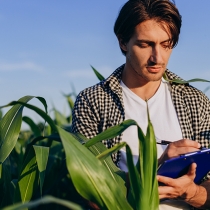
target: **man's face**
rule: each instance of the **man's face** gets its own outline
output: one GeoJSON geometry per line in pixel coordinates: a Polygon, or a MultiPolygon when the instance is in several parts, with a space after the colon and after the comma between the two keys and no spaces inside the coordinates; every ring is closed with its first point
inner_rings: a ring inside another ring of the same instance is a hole
{"type": "Polygon", "coordinates": [[[125,70],[127,74],[137,80],[139,84],[144,84],[151,81],[157,81],[161,80],[161,78],[166,69],[167,64],[172,51],[170,41],[169,32],[165,29],[167,29],[164,23],[159,23],[154,20],[149,20],[143,22],[136,26],[135,31],[129,42],[125,45],[120,44],[122,49],[126,51],[126,63],[125,70]]]}

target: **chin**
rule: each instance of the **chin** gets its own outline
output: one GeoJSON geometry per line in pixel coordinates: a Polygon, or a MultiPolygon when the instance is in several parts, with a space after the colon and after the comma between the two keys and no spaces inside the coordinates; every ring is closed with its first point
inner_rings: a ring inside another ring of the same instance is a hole
{"type": "Polygon", "coordinates": [[[153,82],[157,81],[161,81],[163,74],[163,73],[159,74],[155,74],[149,75],[146,77],[148,81],[148,82],[153,81],[153,82]]]}

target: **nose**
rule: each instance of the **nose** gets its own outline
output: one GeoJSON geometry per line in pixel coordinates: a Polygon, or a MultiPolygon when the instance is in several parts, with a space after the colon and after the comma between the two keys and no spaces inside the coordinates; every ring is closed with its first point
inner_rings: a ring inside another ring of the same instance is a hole
{"type": "Polygon", "coordinates": [[[150,60],[152,63],[159,64],[163,63],[163,60],[161,50],[159,46],[155,46],[152,48],[152,52],[151,55],[150,60]]]}

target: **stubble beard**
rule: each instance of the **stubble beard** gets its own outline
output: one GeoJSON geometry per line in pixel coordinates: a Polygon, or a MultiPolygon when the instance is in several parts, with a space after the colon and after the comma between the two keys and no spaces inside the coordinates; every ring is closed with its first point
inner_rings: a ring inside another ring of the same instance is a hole
{"type": "Polygon", "coordinates": [[[159,81],[161,80],[164,73],[166,69],[166,64],[164,63],[152,63],[152,62],[141,65],[138,64],[140,63],[136,63],[134,59],[133,61],[131,58],[131,56],[130,54],[127,58],[127,62],[128,61],[131,68],[135,73],[137,77],[138,78],[143,81],[147,83],[148,82],[152,82],[159,81]],[[149,67],[153,67],[156,66],[161,66],[164,71],[158,73],[154,73],[148,72],[147,68],[149,67]]]}
{"type": "MultiPolygon", "coordinates": [[[[136,73],[136,75],[142,79],[146,82],[152,82],[159,81],[161,80],[163,75],[165,71],[165,70],[161,73],[163,74],[157,73],[149,73],[149,72],[146,74],[141,73],[143,72],[142,70],[148,68],[146,67],[150,67],[148,65],[144,65],[139,67],[140,68],[137,68],[141,70],[140,73],[138,70],[137,71],[135,67],[133,67],[132,63],[131,66],[132,70],[136,73]]],[[[162,65],[161,64],[162,68],[166,69],[165,66],[166,65],[162,65]]],[[[148,70],[144,71],[147,72],[147,71],[148,70]]]]}

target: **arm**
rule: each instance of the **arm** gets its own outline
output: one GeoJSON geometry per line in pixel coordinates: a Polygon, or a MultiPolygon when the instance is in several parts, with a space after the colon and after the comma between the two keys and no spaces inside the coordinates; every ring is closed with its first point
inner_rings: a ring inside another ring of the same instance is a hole
{"type": "Polygon", "coordinates": [[[75,102],[73,111],[72,116],[72,132],[75,133],[80,133],[88,138],[92,138],[98,134],[99,132],[98,127],[100,120],[98,116],[97,118],[97,113],[95,113],[94,107],[96,107],[92,105],[92,100],[87,98],[89,97],[82,92],[77,96],[77,98],[75,102]]]}

